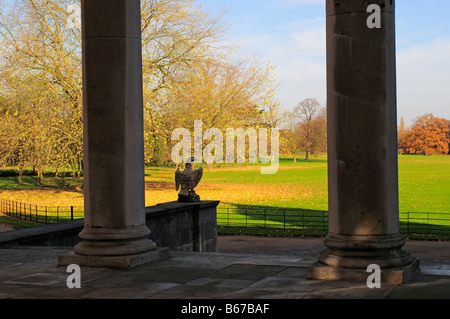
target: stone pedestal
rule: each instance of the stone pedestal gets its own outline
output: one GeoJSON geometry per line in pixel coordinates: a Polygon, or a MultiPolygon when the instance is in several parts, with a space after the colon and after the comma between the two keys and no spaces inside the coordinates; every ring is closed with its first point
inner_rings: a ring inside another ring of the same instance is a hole
{"type": "MultiPolygon", "coordinates": [[[[371,14],[367,12],[369,1],[339,0],[327,0],[327,72],[328,118],[329,234],[324,243],[327,248],[319,257],[317,264],[307,270],[307,278],[359,280],[364,271],[366,279],[369,275],[365,271],[370,264],[380,265],[382,273],[394,272],[398,273],[413,272],[418,269],[418,261],[401,249],[405,242],[399,232],[398,171],[397,144],[395,26],[395,14],[394,1],[371,1],[370,4],[378,4],[381,9],[381,28],[368,28],[367,20],[371,14]]],[[[408,276],[385,276],[385,280],[398,282],[399,278],[403,281],[408,276]]]]}
{"type": "Polygon", "coordinates": [[[184,195],[178,195],[178,202],[181,203],[199,203],[201,202],[200,197],[199,195],[186,196],[184,195]]]}
{"type": "MultiPolygon", "coordinates": [[[[79,236],[83,241],[74,248],[75,255],[70,257],[73,263],[104,267],[110,265],[115,268],[118,264],[136,265],[150,259],[156,245],[148,239],[150,232],[145,223],[144,153],[143,138],[143,103],[140,0],[83,0],[82,4],[83,54],[84,149],[85,155],[84,164],[85,218],[84,228],[79,236]]],[[[64,263],[65,258],[60,258],[60,264],[64,263]]]]}

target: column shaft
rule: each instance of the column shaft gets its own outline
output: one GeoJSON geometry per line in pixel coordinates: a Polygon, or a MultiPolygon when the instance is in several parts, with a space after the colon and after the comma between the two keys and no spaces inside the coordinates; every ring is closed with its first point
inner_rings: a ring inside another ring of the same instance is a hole
{"type": "Polygon", "coordinates": [[[155,248],[153,243],[147,239],[150,232],[145,223],[143,123],[142,64],[140,0],[83,0],[82,5],[83,49],[84,144],[85,226],[80,236],[84,241],[75,247],[75,252],[80,255],[111,256],[132,255],[147,252],[155,248]]]}
{"type": "Polygon", "coordinates": [[[327,0],[327,74],[328,116],[329,234],[323,243],[328,247],[319,257],[319,264],[335,267],[365,270],[371,264],[377,264],[384,269],[409,265],[414,259],[406,252],[401,249],[404,243],[399,231],[398,171],[397,146],[395,22],[395,12],[394,1],[383,1],[327,0]],[[381,28],[369,28],[367,21],[370,15],[367,11],[369,4],[378,4],[380,8],[381,28]]]}

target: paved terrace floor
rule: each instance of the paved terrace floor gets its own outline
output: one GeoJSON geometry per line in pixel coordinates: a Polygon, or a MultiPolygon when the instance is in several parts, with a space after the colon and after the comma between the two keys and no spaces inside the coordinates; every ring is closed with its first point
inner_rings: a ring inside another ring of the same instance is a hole
{"type": "Polygon", "coordinates": [[[66,247],[24,247],[0,250],[0,298],[5,299],[165,299],[295,299],[421,299],[425,298],[440,299],[450,299],[450,242],[430,242],[408,241],[404,248],[415,256],[421,258],[421,271],[410,283],[402,285],[384,285],[379,289],[369,289],[365,283],[359,283],[310,280],[305,279],[305,268],[316,260],[316,254],[323,248],[321,238],[267,238],[236,236],[219,236],[219,253],[199,253],[171,252],[169,259],[138,267],[131,270],[123,270],[100,268],[81,268],[81,289],[68,289],[66,282],[69,275],[64,267],[57,267],[57,256],[73,251],[66,247]]]}

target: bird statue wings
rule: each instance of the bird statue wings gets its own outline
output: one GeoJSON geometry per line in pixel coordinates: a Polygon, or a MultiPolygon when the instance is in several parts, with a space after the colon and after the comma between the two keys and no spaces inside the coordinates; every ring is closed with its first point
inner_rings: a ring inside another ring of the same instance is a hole
{"type": "Polygon", "coordinates": [[[203,168],[200,167],[199,169],[195,170],[192,169],[192,163],[186,163],[186,167],[184,171],[180,171],[179,167],[175,174],[176,189],[177,191],[181,188],[179,195],[179,202],[181,198],[187,199],[185,198],[190,198],[189,201],[195,198],[195,199],[200,197],[195,193],[194,189],[199,183],[203,175],[203,168]]]}

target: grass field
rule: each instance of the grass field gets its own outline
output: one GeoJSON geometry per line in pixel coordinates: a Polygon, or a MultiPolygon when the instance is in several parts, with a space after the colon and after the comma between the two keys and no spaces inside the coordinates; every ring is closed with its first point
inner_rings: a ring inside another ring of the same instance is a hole
{"type": "MultiPolygon", "coordinates": [[[[327,163],[325,154],[308,161],[299,161],[295,163],[290,159],[281,159],[279,172],[274,175],[260,175],[260,165],[234,166],[206,169],[202,181],[196,190],[203,200],[221,200],[220,207],[233,207],[252,206],[286,208],[299,208],[318,211],[328,211],[327,194],[327,163]]],[[[450,156],[399,156],[399,184],[400,212],[409,212],[425,218],[426,213],[450,213],[450,156]]],[[[13,200],[33,205],[50,206],[83,206],[82,179],[45,177],[42,185],[38,185],[34,177],[24,176],[24,184],[18,185],[16,177],[0,177],[0,198],[13,200]]],[[[146,168],[146,205],[149,206],[164,202],[177,200],[177,193],[174,187],[174,168],[146,168]]]]}
{"type": "MultiPolygon", "coordinates": [[[[304,161],[281,160],[279,173],[272,175],[261,175],[259,166],[254,166],[219,168],[205,171],[204,178],[196,191],[206,200],[220,200],[223,204],[240,205],[251,205],[319,210],[328,210],[327,187],[327,167],[326,156],[322,155],[308,162],[304,161]]],[[[399,188],[400,212],[450,213],[450,156],[399,156],[399,188]]],[[[153,204],[161,200],[174,200],[177,193],[170,189],[173,178],[173,170],[157,168],[147,170],[146,180],[159,188],[153,191],[147,190],[147,203],[153,204]]]]}

